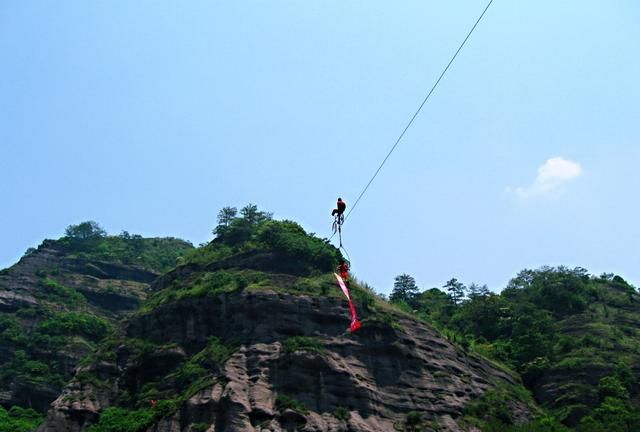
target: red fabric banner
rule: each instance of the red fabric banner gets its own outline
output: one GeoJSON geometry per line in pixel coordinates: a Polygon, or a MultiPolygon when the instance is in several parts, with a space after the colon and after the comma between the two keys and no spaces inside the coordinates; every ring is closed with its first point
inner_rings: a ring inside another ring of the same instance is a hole
{"type": "Polygon", "coordinates": [[[352,301],[350,295],[349,291],[343,279],[339,275],[334,273],[337,280],[338,284],[345,295],[348,301],[349,307],[350,307],[351,317],[350,332],[353,333],[362,327],[357,317],[356,311],[352,301]]]}

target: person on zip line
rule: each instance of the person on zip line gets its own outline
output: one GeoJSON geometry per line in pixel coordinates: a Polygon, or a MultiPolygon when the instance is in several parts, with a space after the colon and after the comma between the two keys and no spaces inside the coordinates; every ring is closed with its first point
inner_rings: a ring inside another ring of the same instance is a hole
{"type": "Polygon", "coordinates": [[[339,264],[338,269],[340,276],[347,286],[348,288],[349,286],[349,266],[345,260],[341,259],[339,264]]]}
{"type": "Polygon", "coordinates": [[[331,215],[336,217],[336,219],[337,223],[341,225],[344,220],[344,218],[343,214],[346,209],[346,203],[339,197],[337,200],[337,204],[335,210],[334,208],[331,214],[331,215]]]}

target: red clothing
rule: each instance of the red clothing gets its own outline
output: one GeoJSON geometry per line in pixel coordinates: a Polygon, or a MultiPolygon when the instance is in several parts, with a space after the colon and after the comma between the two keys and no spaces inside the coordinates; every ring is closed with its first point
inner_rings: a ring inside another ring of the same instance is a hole
{"type": "Polygon", "coordinates": [[[337,201],[337,208],[333,209],[332,213],[332,217],[336,215],[341,216],[344,212],[346,208],[346,203],[343,201],[337,201]]]}
{"type": "Polygon", "coordinates": [[[343,263],[339,265],[338,269],[340,273],[341,277],[344,281],[347,281],[348,277],[348,272],[349,268],[347,264],[345,263],[343,263]]]}

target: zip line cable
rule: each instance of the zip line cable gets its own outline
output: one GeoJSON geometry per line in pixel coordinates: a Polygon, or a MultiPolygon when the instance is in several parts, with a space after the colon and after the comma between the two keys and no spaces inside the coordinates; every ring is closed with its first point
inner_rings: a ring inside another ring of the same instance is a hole
{"type": "MultiPolygon", "coordinates": [[[[478,25],[494,0],[490,0],[456,51],[432,87],[399,136],[390,150],[377,169],[374,174],[360,194],[357,199],[344,218],[344,223],[355,208],[393,152],[424,106],[460,52],[475,29],[478,25]]],[[[334,233],[329,240],[335,235],[335,231],[334,233]]]]}
{"type": "Polygon", "coordinates": [[[342,246],[339,248],[343,251],[344,251],[346,258],[349,264],[350,267],[351,265],[351,260],[348,253],[344,247],[342,246]]]}

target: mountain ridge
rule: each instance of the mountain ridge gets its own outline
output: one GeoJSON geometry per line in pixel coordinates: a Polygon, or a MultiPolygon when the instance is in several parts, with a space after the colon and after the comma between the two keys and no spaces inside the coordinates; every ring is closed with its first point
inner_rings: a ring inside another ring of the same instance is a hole
{"type": "Polygon", "coordinates": [[[363,328],[353,335],[348,332],[348,306],[331,273],[339,261],[340,252],[325,241],[308,234],[296,222],[243,217],[222,228],[215,241],[182,257],[178,266],[161,276],[151,285],[149,298],[120,325],[118,332],[79,369],[75,378],[54,403],[40,431],[75,430],[109,430],[119,424],[137,430],[195,430],[262,431],[271,430],[366,431],[426,427],[430,424],[446,432],[465,429],[465,406],[499,387],[509,400],[509,421],[525,422],[533,418],[533,402],[517,397],[518,378],[481,357],[469,353],[439,335],[435,329],[390,306],[369,289],[352,280],[352,297],[362,317],[363,328]]]}
{"type": "Polygon", "coordinates": [[[615,275],[590,276],[584,269],[546,268],[522,271],[499,296],[473,284],[465,298],[462,285],[454,279],[445,285],[453,290],[448,294],[437,289],[392,293],[392,305],[362,282],[351,280],[351,293],[364,327],[354,335],[348,332],[348,306],[331,273],[341,258],[339,250],[291,221],[275,221],[255,208],[218,224],[214,240],[196,249],[178,239],[146,239],[132,235],[108,236],[93,222],[70,227],[69,232],[82,235],[46,241],[10,268],[0,271],[0,363],[7,372],[0,376],[0,405],[0,417],[37,420],[37,412],[19,411],[31,405],[43,413],[52,404],[40,431],[217,431],[221,430],[416,431],[560,432],[567,430],[556,418],[580,432],[631,432],[637,420],[629,410],[639,402],[638,332],[632,328],[640,322],[639,299],[636,289],[615,275]]]}

